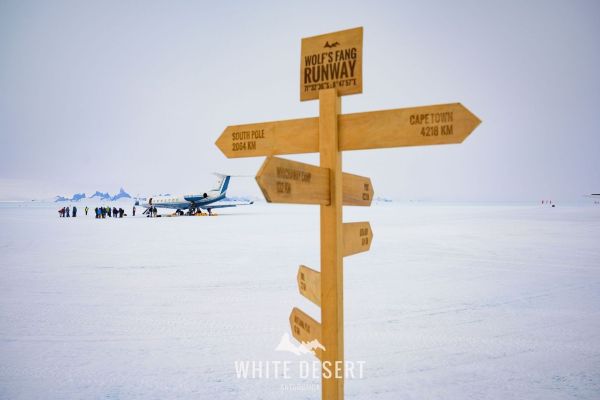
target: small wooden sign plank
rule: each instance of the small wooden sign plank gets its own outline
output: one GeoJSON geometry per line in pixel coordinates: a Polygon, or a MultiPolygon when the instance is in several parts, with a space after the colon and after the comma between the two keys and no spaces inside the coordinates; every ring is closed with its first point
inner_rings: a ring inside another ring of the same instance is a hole
{"type": "MultiPolygon", "coordinates": [[[[330,184],[329,169],[277,157],[267,157],[257,174],[256,180],[267,201],[277,203],[314,204],[328,205],[330,201],[330,184]]],[[[344,173],[342,177],[343,185],[343,205],[370,206],[372,199],[373,191],[370,179],[356,175],[344,173]]]]}
{"type": "Polygon", "coordinates": [[[367,251],[370,249],[373,236],[372,230],[369,222],[356,222],[352,223],[343,223],[343,255],[348,256],[367,251]]]}
{"type": "Polygon", "coordinates": [[[229,158],[248,157],[318,152],[318,118],[308,118],[229,126],[223,132],[214,144],[229,158]]]}
{"type": "MultiPolygon", "coordinates": [[[[341,151],[396,147],[462,143],[482,121],[460,103],[445,104],[339,115],[339,146],[341,151]]],[[[228,158],[265,156],[319,152],[319,135],[318,118],[300,119],[231,126],[226,128],[215,143],[228,158]]]]}
{"type": "Polygon", "coordinates": [[[267,201],[277,203],[315,204],[328,205],[330,202],[329,173],[328,169],[315,166],[308,164],[276,157],[267,157],[257,174],[256,180],[267,201]]]}
{"type": "Polygon", "coordinates": [[[362,63],[363,27],[351,29],[305,38],[301,42],[300,89],[300,101],[319,99],[319,90],[336,88],[339,96],[362,93],[362,63]]]}
{"type": "Polygon", "coordinates": [[[357,150],[396,147],[462,143],[465,139],[481,122],[478,118],[460,103],[445,104],[350,114],[342,115],[339,120],[340,138],[339,146],[343,150],[357,150]]]}
{"type": "Polygon", "coordinates": [[[294,307],[289,318],[290,325],[293,337],[305,346],[308,350],[312,350],[319,359],[321,359],[322,353],[325,349],[321,343],[322,339],[321,324],[305,313],[296,307],[294,307]]]}
{"type": "Polygon", "coordinates": [[[320,272],[314,270],[310,268],[300,264],[298,271],[297,278],[299,293],[318,306],[322,305],[321,304],[321,283],[320,272]]]}
{"type": "Polygon", "coordinates": [[[347,173],[343,173],[342,180],[343,205],[366,206],[370,206],[373,198],[374,191],[370,178],[347,173]]]}

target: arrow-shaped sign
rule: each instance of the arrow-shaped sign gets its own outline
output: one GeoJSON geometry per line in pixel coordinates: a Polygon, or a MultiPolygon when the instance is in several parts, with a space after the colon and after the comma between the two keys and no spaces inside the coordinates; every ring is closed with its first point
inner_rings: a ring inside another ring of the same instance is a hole
{"type": "MultiPolygon", "coordinates": [[[[359,113],[339,115],[339,147],[341,151],[380,148],[461,143],[482,122],[460,103],[445,104],[359,113]]],[[[319,133],[318,117],[300,119],[241,125],[227,127],[215,143],[226,156],[231,158],[319,152],[319,133]]]]}
{"type": "Polygon", "coordinates": [[[462,143],[467,136],[482,122],[460,103],[446,104],[350,114],[341,116],[339,121],[340,137],[339,147],[343,150],[354,150],[395,147],[462,143]]]}
{"type": "Polygon", "coordinates": [[[318,306],[322,305],[321,304],[321,292],[320,273],[310,268],[303,265],[300,265],[297,276],[298,287],[301,294],[309,300],[318,306]]]}
{"type": "Polygon", "coordinates": [[[373,198],[374,191],[370,178],[347,173],[343,173],[342,180],[342,187],[343,203],[344,205],[365,206],[370,206],[373,198]]]}
{"type": "Polygon", "coordinates": [[[317,152],[319,144],[318,139],[318,118],[299,119],[231,126],[227,127],[216,142],[217,147],[229,158],[264,156],[275,155],[303,153],[317,152]]]}
{"type": "MultiPolygon", "coordinates": [[[[312,204],[328,205],[330,201],[330,190],[329,169],[277,157],[268,157],[263,164],[257,174],[256,181],[268,202],[281,203],[312,204]]],[[[343,205],[369,206],[372,200],[373,190],[370,178],[344,173],[342,177],[343,191],[343,205]]]]}
{"type": "Polygon", "coordinates": [[[353,223],[343,223],[343,255],[348,256],[359,253],[369,251],[373,236],[370,224],[369,222],[355,222],[353,223]]]}
{"type": "Polygon", "coordinates": [[[256,180],[267,201],[277,203],[321,204],[326,205],[330,204],[329,169],[319,167],[304,163],[298,162],[276,157],[268,157],[263,164],[256,176],[256,180]]]}
{"type": "Polygon", "coordinates": [[[289,317],[290,325],[294,338],[300,342],[310,350],[314,350],[317,357],[321,359],[322,352],[324,348],[321,343],[321,325],[311,317],[299,309],[294,307],[289,317]]]}

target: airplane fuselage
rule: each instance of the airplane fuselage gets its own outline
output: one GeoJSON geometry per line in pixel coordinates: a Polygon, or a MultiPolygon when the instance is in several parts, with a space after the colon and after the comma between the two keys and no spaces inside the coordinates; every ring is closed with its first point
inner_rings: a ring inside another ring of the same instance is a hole
{"type": "Polygon", "coordinates": [[[186,210],[191,206],[197,208],[206,209],[211,208],[210,204],[220,201],[226,198],[225,193],[221,193],[218,191],[212,191],[202,194],[191,194],[175,196],[157,196],[149,198],[148,202],[141,205],[146,208],[153,206],[159,208],[165,208],[186,210]]]}

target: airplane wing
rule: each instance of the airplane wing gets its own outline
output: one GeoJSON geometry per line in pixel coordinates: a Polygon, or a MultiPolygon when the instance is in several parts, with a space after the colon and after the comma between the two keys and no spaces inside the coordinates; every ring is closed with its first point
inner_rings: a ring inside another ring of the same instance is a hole
{"type": "Polygon", "coordinates": [[[204,209],[206,209],[211,208],[209,209],[223,208],[240,206],[247,205],[251,205],[255,202],[251,201],[240,201],[234,200],[236,201],[220,201],[206,205],[200,206],[198,206],[204,209]]]}

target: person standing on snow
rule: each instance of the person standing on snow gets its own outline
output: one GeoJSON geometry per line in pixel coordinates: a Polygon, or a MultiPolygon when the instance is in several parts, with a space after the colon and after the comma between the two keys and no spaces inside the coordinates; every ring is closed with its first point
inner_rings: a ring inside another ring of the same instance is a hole
{"type": "Polygon", "coordinates": [[[89,207],[87,205],[84,210],[85,212],[86,217],[88,214],[89,207]]]}
{"type": "Polygon", "coordinates": [[[77,209],[76,206],[73,206],[73,217],[75,218],[77,213],[77,209]]]}
{"type": "Polygon", "coordinates": [[[68,205],[66,208],[66,217],[70,217],[70,208],[68,205]]]}

